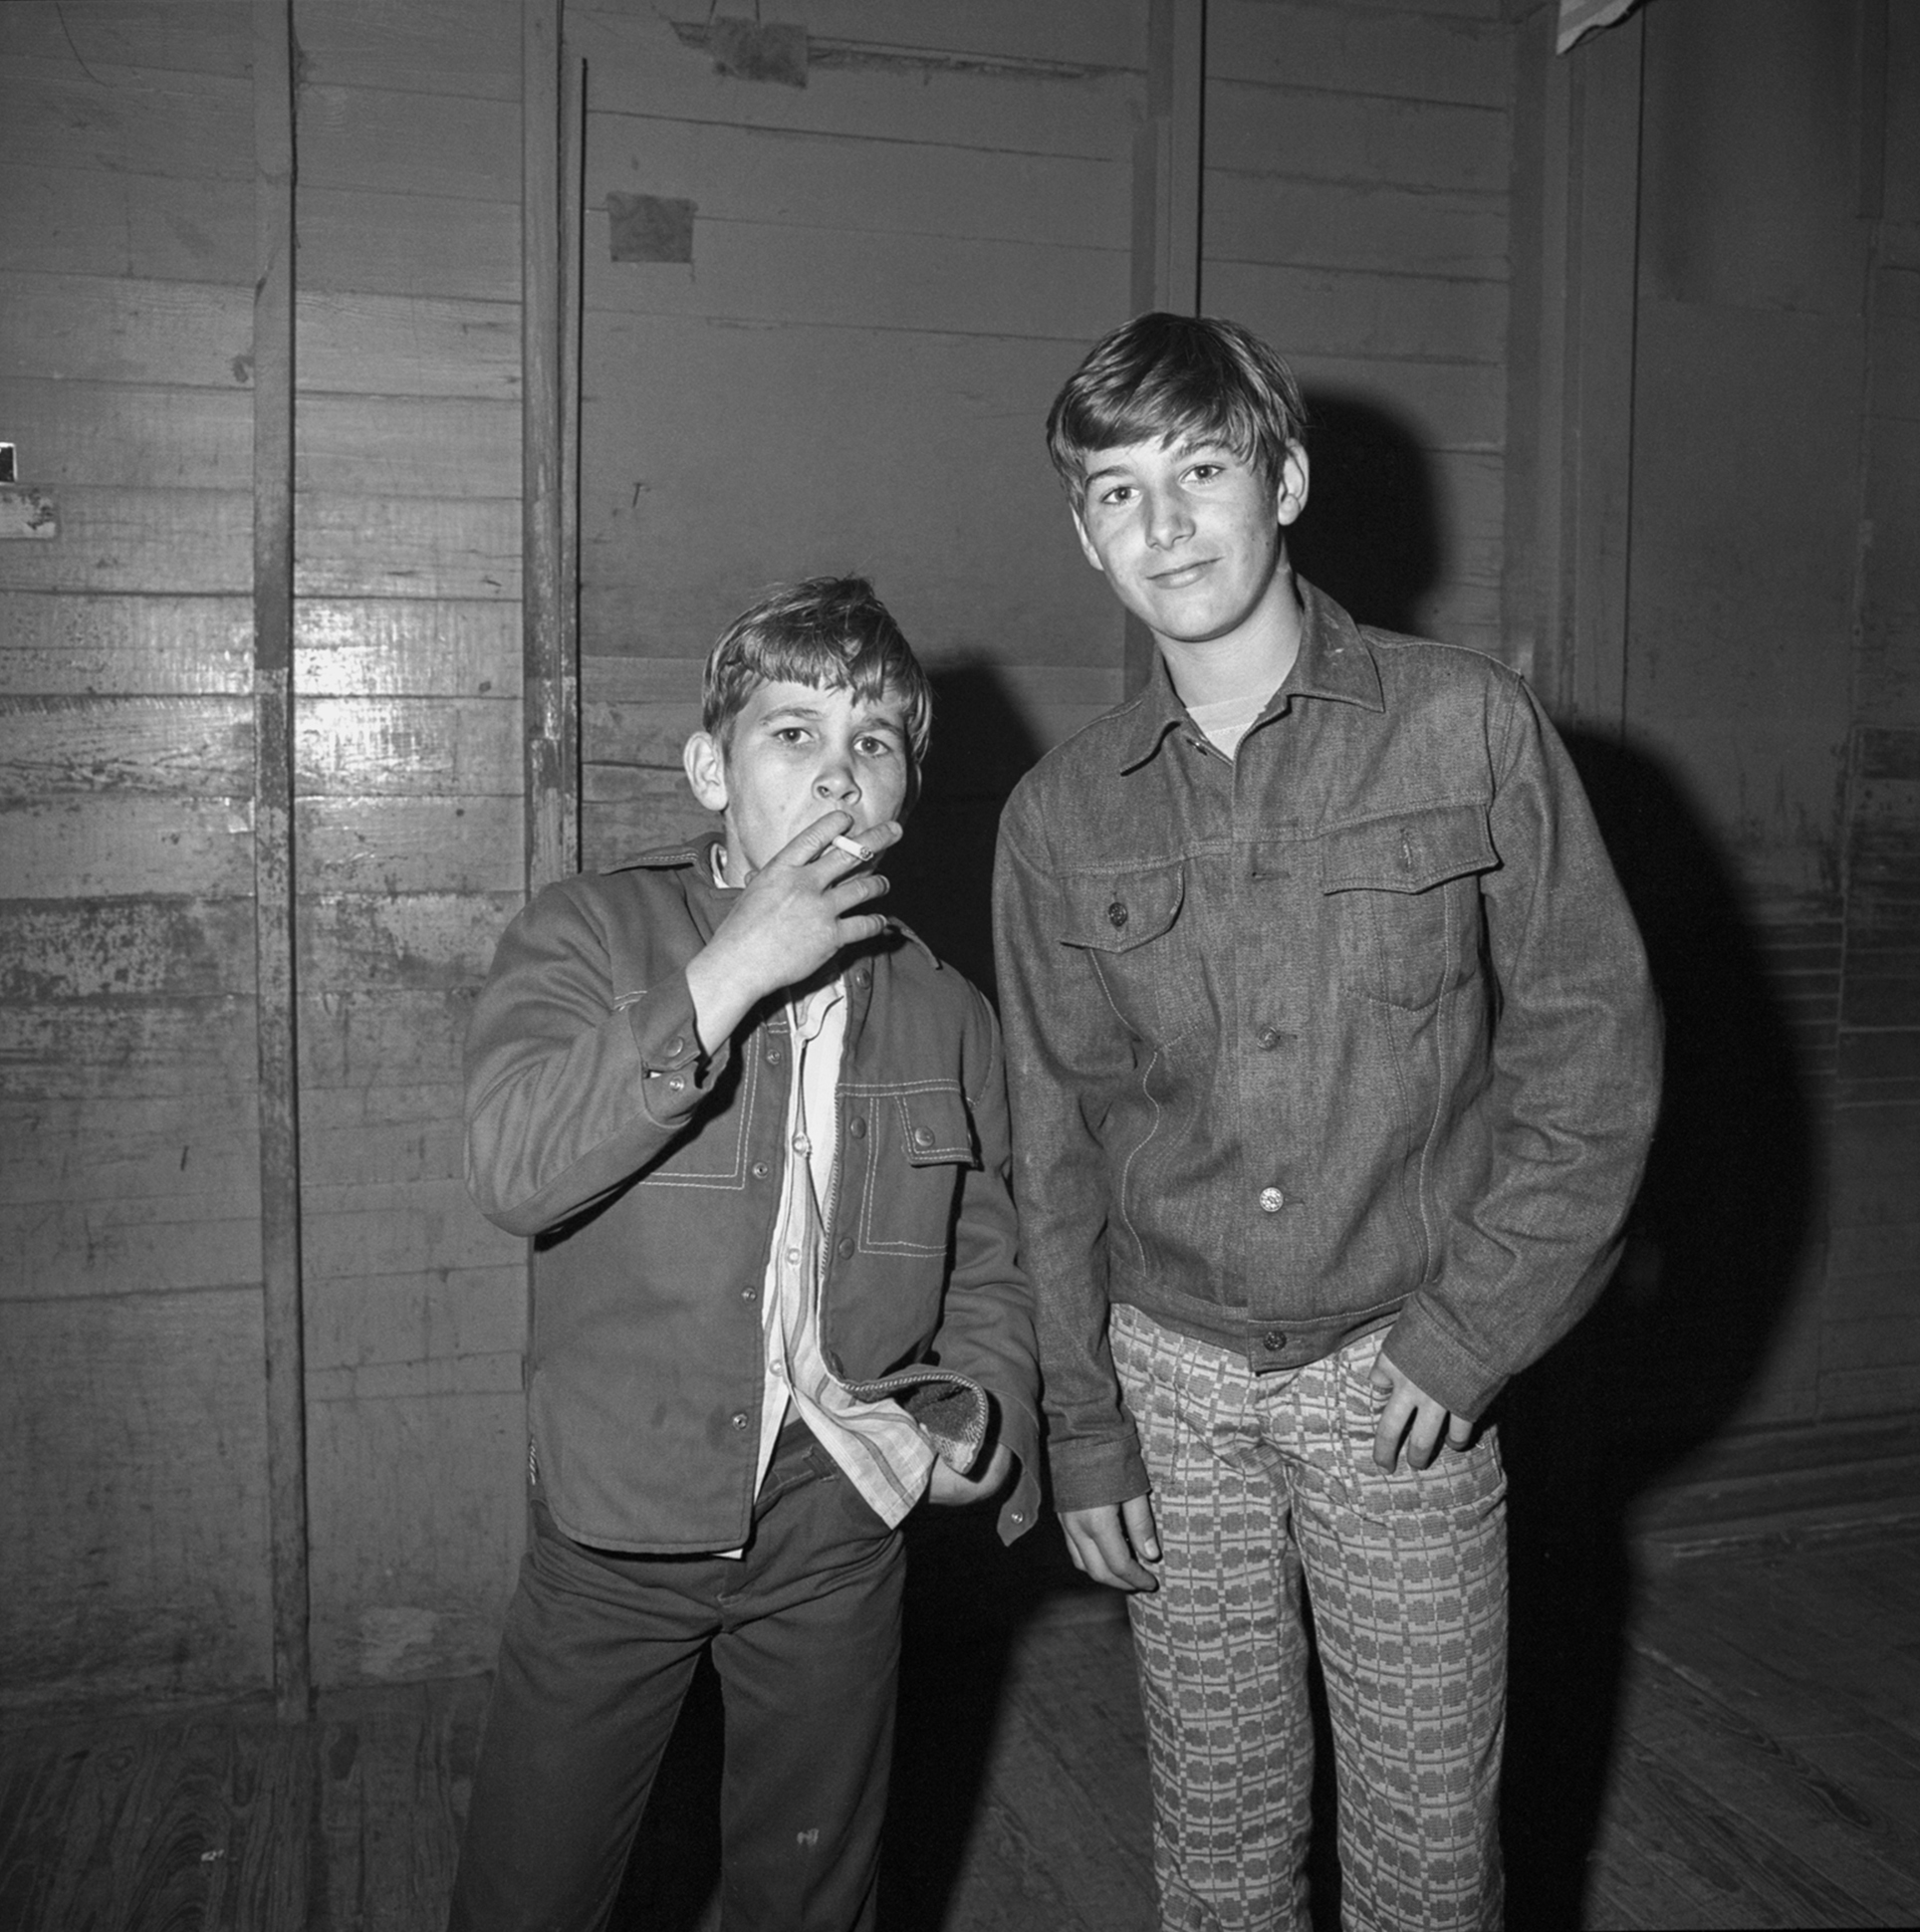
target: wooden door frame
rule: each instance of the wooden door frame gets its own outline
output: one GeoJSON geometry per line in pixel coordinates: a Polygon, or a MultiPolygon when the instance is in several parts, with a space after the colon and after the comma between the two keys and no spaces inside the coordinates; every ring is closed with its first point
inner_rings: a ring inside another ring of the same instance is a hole
{"type": "MultiPolygon", "coordinates": [[[[1130,295],[1133,314],[1161,311],[1194,315],[1202,313],[1202,246],[1206,0],[1148,0],[1145,117],[1135,133],[1133,148],[1130,295]]],[[[1123,615],[1122,652],[1124,686],[1130,693],[1145,683],[1155,651],[1148,626],[1130,612],[1123,615]]]]}
{"type": "Polygon", "coordinates": [[[579,869],[580,859],[579,484],[579,378],[584,68],[564,53],[563,0],[523,0],[522,73],[523,188],[522,233],[523,764],[525,787],[525,875],[528,894],[579,869]]]}
{"type": "Polygon", "coordinates": [[[283,1721],[304,1721],[312,1697],[311,1584],[301,1243],[296,942],[294,667],[296,81],[291,0],[254,0],[251,16],[256,283],[253,318],[253,832],[261,1262],[272,1619],[272,1677],[277,1712],[283,1721]]]}
{"type": "Polygon", "coordinates": [[[1644,16],[1638,12],[1560,57],[1553,52],[1558,8],[1544,4],[1515,33],[1508,413],[1503,625],[1509,659],[1529,674],[1555,717],[1611,736],[1623,729],[1625,712],[1644,16]]]}

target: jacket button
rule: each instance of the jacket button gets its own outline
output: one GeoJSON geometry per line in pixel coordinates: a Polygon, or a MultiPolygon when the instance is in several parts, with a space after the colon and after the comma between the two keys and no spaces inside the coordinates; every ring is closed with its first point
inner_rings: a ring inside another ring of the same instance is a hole
{"type": "Polygon", "coordinates": [[[758,1303],[760,1291],[756,1286],[750,1285],[743,1288],[740,1293],[740,1297],[743,1302],[750,1305],[758,1303]]]}
{"type": "Polygon", "coordinates": [[[1270,1026],[1262,1028],[1258,1037],[1259,1044],[1263,1050],[1272,1051],[1279,1046],[1283,1037],[1278,1029],[1270,1026]]]}
{"type": "Polygon", "coordinates": [[[1116,899],[1107,907],[1107,915],[1109,922],[1116,930],[1124,927],[1128,919],[1128,909],[1124,902],[1116,899]]]}
{"type": "Polygon", "coordinates": [[[934,1142],[934,1133],[928,1128],[923,1126],[915,1129],[912,1136],[915,1147],[923,1149],[930,1148],[934,1142]]]}
{"type": "Polygon", "coordinates": [[[856,1115],[849,1120],[848,1130],[850,1137],[857,1139],[864,1137],[866,1130],[864,1118],[856,1115]]]}
{"type": "Polygon", "coordinates": [[[836,1252],[841,1260],[849,1259],[853,1254],[855,1245],[851,1237],[843,1237],[838,1242],[836,1252]]]}
{"type": "Polygon", "coordinates": [[[861,967],[855,970],[852,976],[853,984],[857,989],[864,990],[869,984],[870,974],[867,968],[861,967]]]}
{"type": "Polygon", "coordinates": [[[1024,1512],[1009,1512],[1009,1522],[1016,1526],[1024,1525],[1026,1518],[1024,1512]]]}
{"type": "Polygon", "coordinates": [[[1262,1190],[1258,1201],[1263,1212],[1273,1214],[1280,1212],[1286,1203],[1286,1197],[1282,1189],[1271,1186],[1262,1190]]]}
{"type": "Polygon", "coordinates": [[[740,1411],[734,1413],[729,1419],[732,1427],[738,1431],[744,1431],[748,1426],[750,1418],[746,1412],[740,1411]]]}
{"type": "Polygon", "coordinates": [[[766,1050],[765,1057],[766,1064],[770,1066],[780,1066],[782,1058],[781,1050],[777,1047],[770,1047],[766,1050]]]}
{"type": "Polygon", "coordinates": [[[1267,1332],[1263,1338],[1263,1346],[1270,1352],[1282,1352],[1287,1344],[1287,1336],[1282,1331],[1272,1330],[1267,1332]]]}
{"type": "Polygon", "coordinates": [[[765,1161],[757,1161],[752,1164],[751,1172],[754,1179],[766,1179],[770,1171],[769,1163],[765,1161]]]}
{"type": "Polygon", "coordinates": [[[682,1037],[676,1036],[666,1044],[665,1053],[668,1059],[676,1059],[682,1055],[685,1050],[685,1042],[682,1037]]]}
{"type": "Polygon", "coordinates": [[[676,1075],[668,1079],[666,1084],[670,1091],[678,1093],[684,1090],[686,1084],[684,1078],[676,1075]]]}

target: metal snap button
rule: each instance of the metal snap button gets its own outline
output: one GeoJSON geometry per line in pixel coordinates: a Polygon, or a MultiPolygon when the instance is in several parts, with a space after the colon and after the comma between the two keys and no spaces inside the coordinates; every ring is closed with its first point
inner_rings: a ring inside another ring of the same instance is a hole
{"type": "Polygon", "coordinates": [[[1258,1201],[1262,1211],[1271,1214],[1278,1213],[1284,1207],[1286,1200],[1283,1190],[1278,1187],[1271,1186],[1262,1190],[1258,1201]]]}
{"type": "Polygon", "coordinates": [[[864,1137],[866,1130],[864,1118],[856,1115],[851,1118],[848,1125],[849,1136],[856,1139],[864,1137]]]}
{"type": "Polygon", "coordinates": [[[748,1427],[750,1418],[746,1412],[740,1411],[733,1414],[729,1419],[732,1427],[737,1430],[744,1430],[748,1427]]]}
{"type": "Polygon", "coordinates": [[[1287,1336],[1282,1332],[1277,1330],[1267,1331],[1263,1339],[1263,1345],[1269,1352],[1280,1352],[1287,1346],[1287,1336]]]}
{"type": "Polygon", "coordinates": [[[912,1137],[915,1146],[923,1149],[931,1147],[934,1142],[934,1136],[931,1130],[923,1126],[914,1129],[912,1137]]]}
{"type": "Polygon", "coordinates": [[[1107,916],[1110,924],[1117,930],[1124,927],[1128,920],[1128,908],[1124,902],[1116,899],[1107,907],[1107,916]]]}

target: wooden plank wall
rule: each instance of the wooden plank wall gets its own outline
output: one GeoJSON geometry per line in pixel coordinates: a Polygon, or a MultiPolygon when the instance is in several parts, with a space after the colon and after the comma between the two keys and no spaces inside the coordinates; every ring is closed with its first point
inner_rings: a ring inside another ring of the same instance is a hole
{"type": "Polygon", "coordinates": [[[469,1203],[461,1177],[459,1053],[471,997],[522,891],[520,640],[520,192],[521,7],[518,0],[296,0],[295,31],[301,49],[296,571],[302,1162],[315,1673],[324,1685],[480,1667],[490,1660],[523,1529],[525,1247],[491,1229],[469,1203]]]}
{"type": "Polygon", "coordinates": [[[866,572],[939,678],[936,753],[911,849],[943,857],[938,890],[895,880],[914,921],[972,972],[985,975],[985,878],[999,799],[1032,757],[1120,694],[1120,620],[1077,553],[1041,433],[1051,397],[1091,340],[1128,313],[1133,127],[1142,103],[1146,0],[1079,0],[1051,5],[812,0],[783,10],[784,32],[805,31],[805,85],[758,77],[715,36],[704,0],[568,6],[566,37],[588,68],[582,530],[586,863],[604,866],[697,821],[679,772],[679,744],[697,720],[698,664],[726,621],[770,581],[828,571],[866,572]],[[610,260],[614,196],[692,204],[684,260],[610,260]]]}
{"type": "Polygon", "coordinates": [[[1289,539],[1299,566],[1367,620],[1503,653],[1500,597],[1504,479],[1512,32],[1498,0],[1406,0],[1365,8],[1289,0],[1208,0],[1201,309],[1246,323],[1296,366],[1318,426],[1310,508],[1289,539]]]}
{"type": "Polygon", "coordinates": [[[18,444],[22,478],[55,502],[57,536],[0,543],[0,896],[4,896],[4,1223],[0,1251],[0,1540],[10,1555],[0,1621],[0,1677],[8,1699],[258,1687],[271,1673],[253,1004],[251,611],[251,348],[254,233],[250,11],[245,3],[165,7],[23,0],[0,9],[0,436],[18,444]]]}

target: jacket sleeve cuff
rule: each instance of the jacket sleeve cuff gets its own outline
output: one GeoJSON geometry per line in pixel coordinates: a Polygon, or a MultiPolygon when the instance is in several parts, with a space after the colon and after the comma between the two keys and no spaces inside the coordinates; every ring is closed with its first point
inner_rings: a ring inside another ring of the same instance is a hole
{"type": "Polygon", "coordinates": [[[1418,1294],[1403,1307],[1381,1347],[1394,1366],[1424,1393],[1443,1403],[1451,1412],[1468,1420],[1478,1420],[1509,1378],[1487,1366],[1466,1350],[1418,1294]]]}
{"type": "Polygon", "coordinates": [[[1122,1435],[1115,1438],[1076,1443],[1054,1443],[1049,1454],[1054,1506],[1057,1513],[1118,1504],[1149,1493],[1151,1487],[1140,1451],[1136,1429],[1129,1422],[1122,1435]]]}
{"type": "Polygon", "coordinates": [[[659,1126],[676,1126],[687,1120],[709,1093],[731,1056],[730,1040],[709,1051],[700,1039],[684,972],[678,972],[660,985],[621,1001],[640,1060],[640,1099],[647,1116],[659,1126]]]}

